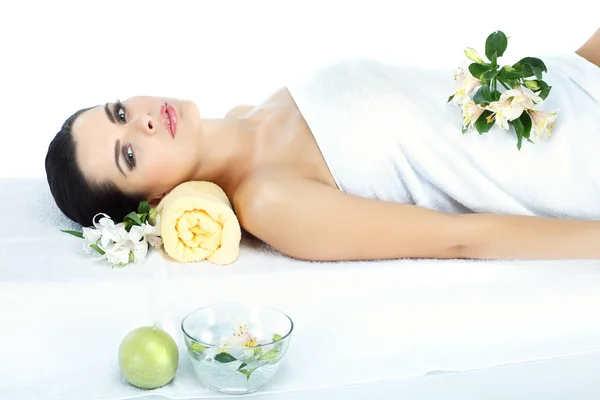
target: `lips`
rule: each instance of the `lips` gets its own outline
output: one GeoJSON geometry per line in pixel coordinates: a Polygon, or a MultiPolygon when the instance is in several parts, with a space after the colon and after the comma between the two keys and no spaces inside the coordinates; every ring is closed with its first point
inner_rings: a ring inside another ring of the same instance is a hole
{"type": "Polygon", "coordinates": [[[177,115],[176,111],[174,107],[170,105],[165,103],[160,109],[161,121],[162,124],[165,128],[172,136],[174,138],[177,132],[177,126],[178,122],[177,115]]]}

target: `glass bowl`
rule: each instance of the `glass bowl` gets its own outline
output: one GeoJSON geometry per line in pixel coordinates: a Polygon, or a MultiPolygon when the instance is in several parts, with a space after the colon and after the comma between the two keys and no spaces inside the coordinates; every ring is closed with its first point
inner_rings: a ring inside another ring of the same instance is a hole
{"type": "Polygon", "coordinates": [[[229,304],[225,303],[212,305],[197,309],[184,317],[181,326],[187,350],[197,377],[205,385],[225,394],[248,394],[256,391],[269,382],[278,370],[289,346],[293,329],[293,321],[284,313],[275,309],[259,305],[229,304]]]}

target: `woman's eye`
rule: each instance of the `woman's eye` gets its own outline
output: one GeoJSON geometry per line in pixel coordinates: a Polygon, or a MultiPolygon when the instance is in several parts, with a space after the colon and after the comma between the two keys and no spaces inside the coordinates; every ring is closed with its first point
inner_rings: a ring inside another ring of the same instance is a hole
{"type": "Polygon", "coordinates": [[[135,167],[135,155],[131,147],[131,145],[130,145],[126,147],[125,151],[125,155],[126,161],[131,171],[132,168],[135,167]]]}
{"type": "Polygon", "coordinates": [[[125,110],[123,108],[119,108],[117,113],[119,121],[123,123],[127,122],[126,121],[125,116],[125,110]]]}
{"type": "Polygon", "coordinates": [[[117,99],[115,103],[115,106],[113,112],[116,120],[120,123],[126,123],[126,110],[124,106],[121,101],[117,99]]]}

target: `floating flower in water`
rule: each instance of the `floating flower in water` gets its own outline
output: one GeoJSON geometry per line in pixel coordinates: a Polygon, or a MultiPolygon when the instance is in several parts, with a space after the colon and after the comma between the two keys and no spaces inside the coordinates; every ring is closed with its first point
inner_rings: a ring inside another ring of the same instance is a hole
{"type": "MultiPolygon", "coordinates": [[[[255,347],[261,345],[267,344],[269,342],[266,340],[258,340],[256,336],[252,335],[252,334],[245,323],[238,323],[237,326],[236,332],[229,336],[220,339],[217,343],[218,346],[227,347],[239,347],[248,348],[255,347]]],[[[247,349],[249,350],[244,350],[244,354],[248,357],[252,357],[255,352],[251,349],[247,349]]]]}
{"type": "Polygon", "coordinates": [[[227,364],[237,362],[236,370],[245,375],[248,380],[252,373],[257,369],[265,365],[278,363],[283,355],[281,354],[283,346],[282,336],[278,334],[273,334],[271,340],[259,339],[251,333],[246,323],[237,323],[235,333],[217,340],[215,343],[216,348],[194,342],[189,345],[189,350],[192,357],[198,357],[194,352],[198,354],[203,353],[207,354],[217,362],[223,364],[227,364]],[[241,355],[236,354],[236,347],[241,355]],[[272,345],[264,346],[272,342],[275,342],[272,345]],[[213,356],[213,351],[216,352],[213,356]]]}

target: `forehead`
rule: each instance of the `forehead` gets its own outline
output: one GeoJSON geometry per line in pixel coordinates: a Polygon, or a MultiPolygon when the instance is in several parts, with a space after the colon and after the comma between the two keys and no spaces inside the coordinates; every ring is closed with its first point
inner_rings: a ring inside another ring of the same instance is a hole
{"type": "Polygon", "coordinates": [[[86,111],[79,115],[73,124],[72,129],[72,133],[75,144],[76,158],[79,166],[85,177],[92,180],[101,181],[109,180],[115,181],[118,171],[114,159],[114,151],[117,134],[117,126],[109,121],[103,106],[97,106],[86,111]]]}

